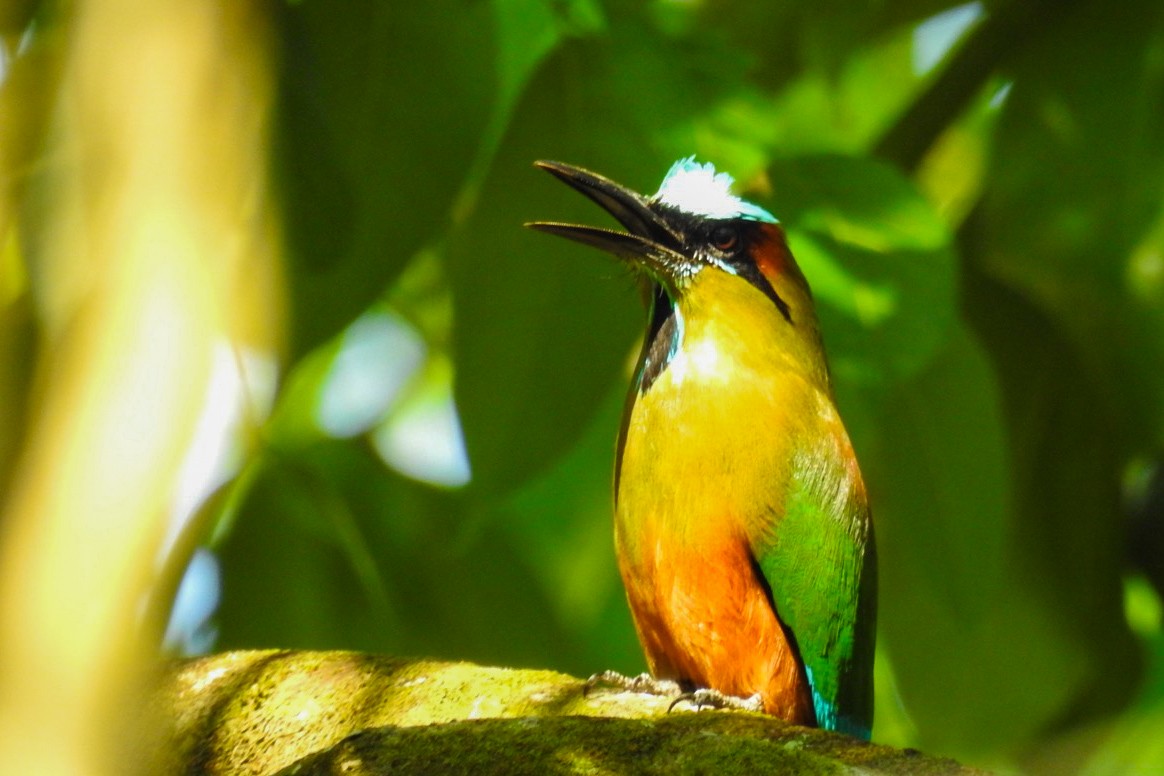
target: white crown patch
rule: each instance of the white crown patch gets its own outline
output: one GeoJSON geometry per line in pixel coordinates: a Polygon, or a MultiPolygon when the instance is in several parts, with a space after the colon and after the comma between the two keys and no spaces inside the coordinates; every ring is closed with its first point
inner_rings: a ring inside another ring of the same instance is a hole
{"type": "Polygon", "coordinates": [[[741,199],[730,191],[735,179],[726,172],[717,173],[712,163],[699,164],[693,156],[674,162],[652,200],[695,215],[718,219],[742,218],[778,224],[777,219],[765,209],[741,199]]]}

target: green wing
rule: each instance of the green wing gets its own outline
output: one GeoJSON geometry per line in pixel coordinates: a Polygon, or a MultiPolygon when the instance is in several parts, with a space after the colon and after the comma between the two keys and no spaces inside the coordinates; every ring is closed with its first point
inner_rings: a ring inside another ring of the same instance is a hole
{"type": "Polygon", "coordinates": [[[844,459],[841,452],[832,444],[822,444],[794,459],[782,514],[773,515],[770,530],[754,539],[751,546],[771,591],[778,617],[795,638],[812,692],[819,726],[868,739],[872,724],[872,682],[876,609],[876,561],[872,525],[863,485],[854,461],[844,459]]]}

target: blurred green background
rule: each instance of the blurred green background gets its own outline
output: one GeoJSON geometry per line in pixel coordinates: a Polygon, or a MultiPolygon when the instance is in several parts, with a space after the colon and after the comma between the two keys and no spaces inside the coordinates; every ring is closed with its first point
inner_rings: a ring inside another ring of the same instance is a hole
{"type": "MultiPolygon", "coordinates": [[[[818,302],[840,403],[868,480],[878,535],[881,579],[875,740],[1024,772],[1164,772],[1164,656],[1160,596],[1164,579],[1164,487],[1157,466],[1164,433],[1164,9],[1158,0],[955,3],[927,0],[732,3],[725,0],[437,0],[267,3],[278,64],[270,174],[281,210],[288,309],[285,352],[241,352],[242,378],[224,390],[250,407],[223,420],[194,529],[214,554],[198,552],[169,641],[176,650],[269,646],[359,649],[588,673],[644,670],[617,575],[610,533],[610,481],[616,429],[644,315],[632,277],[604,256],[520,228],[534,218],[606,224],[598,208],[530,166],[540,157],[579,164],[651,194],[674,159],[693,153],[736,176],[739,191],[781,218],[818,302]]],[[[181,544],[171,563],[183,567],[193,544],[181,544]]]]}

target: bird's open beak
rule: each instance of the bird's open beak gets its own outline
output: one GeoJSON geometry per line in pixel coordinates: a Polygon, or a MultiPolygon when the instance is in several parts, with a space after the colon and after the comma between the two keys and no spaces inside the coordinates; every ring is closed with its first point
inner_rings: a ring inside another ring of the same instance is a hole
{"type": "Polygon", "coordinates": [[[545,170],[599,204],[620,222],[629,232],[624,232],[598,227],[541,221],[527,223],[526,227],[567,238],[614,254],[644,269],[665,285],[673,286],[676,280],[690,271],[692,261],[680,252],[681,236],[650,206],[647,198],[598,174],[560,162],[538,161],[534,165],[545,170]]]}

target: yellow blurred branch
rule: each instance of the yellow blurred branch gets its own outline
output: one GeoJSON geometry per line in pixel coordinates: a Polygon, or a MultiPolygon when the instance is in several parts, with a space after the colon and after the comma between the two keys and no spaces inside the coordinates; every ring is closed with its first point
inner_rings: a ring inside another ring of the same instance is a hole
{"type": "Polygon", "coordinates": [[[48,139],[47,203],[32,289],[44,332],[28,436],[4,510],[0,565],[0,773],[126,773],[123,745],[131,734],[139,679],[150,663],[161,623],[142,623],[142,604],[163,560],[159,555],[179,471],[207,392],[213,345],[242,340],[269,351],[277,347],[279,297],[273,220],[267,209],[265,171],[270,95],[267,30],[250,4],[188,0],[91,0],[77,3],[67,25],[68,52],[48,139]]]}

